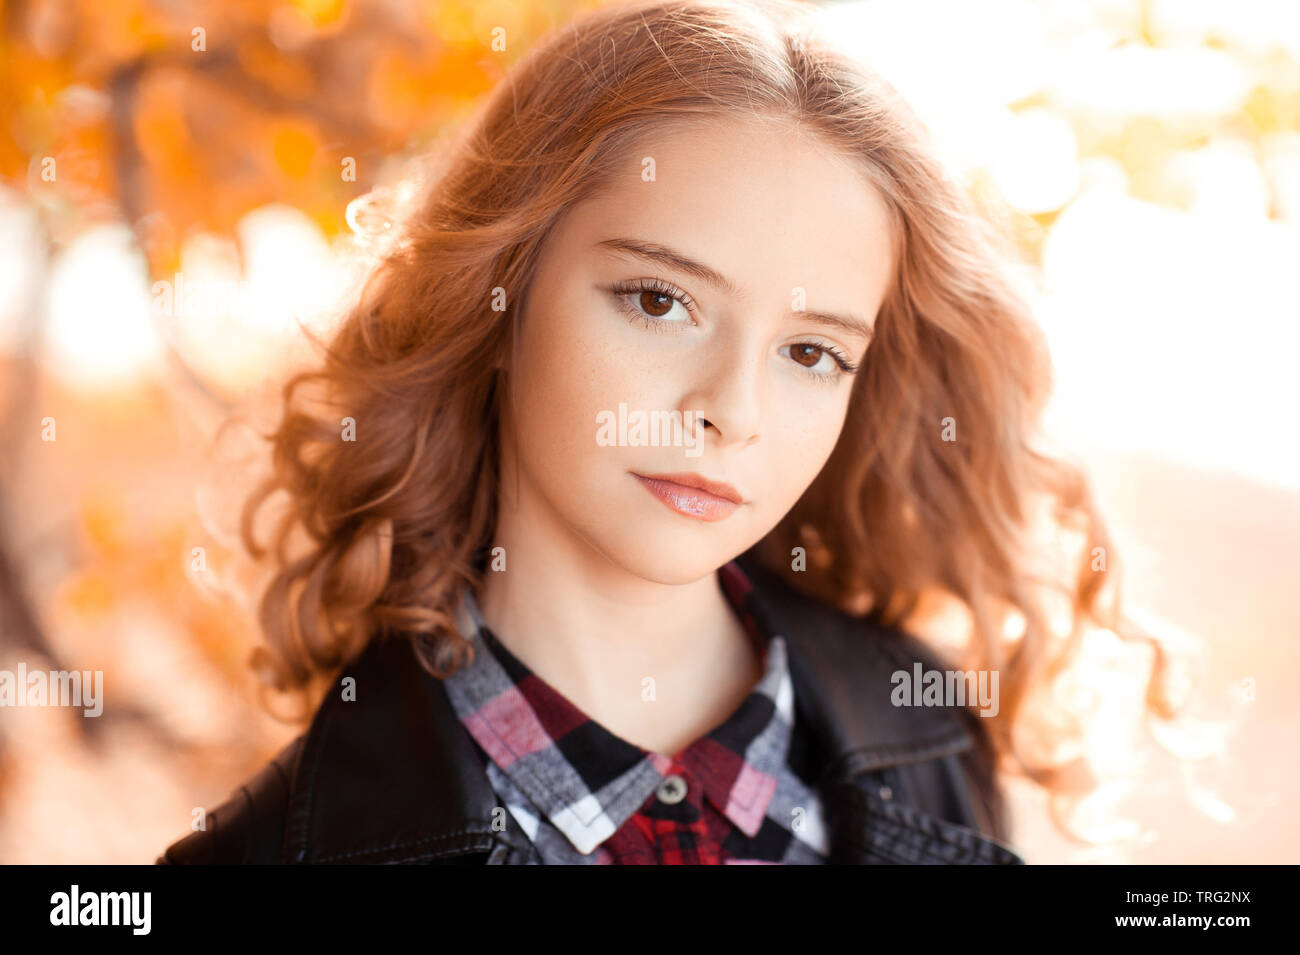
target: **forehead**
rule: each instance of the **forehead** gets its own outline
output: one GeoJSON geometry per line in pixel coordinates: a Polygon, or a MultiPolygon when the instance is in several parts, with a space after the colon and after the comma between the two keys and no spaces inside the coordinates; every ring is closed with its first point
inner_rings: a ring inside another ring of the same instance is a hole
{"type": "Polygon", "coordinates": [[[740,287],[746,297],[789,296],[793,287],[806,289],[810,308],[837,303],[858,309],[878,306],[893,269],[891,223],[886,201],[863,170],[815,135],[771,120],[748,119],[672,128],[644,136],[624,157],[607,187],[573,209],[561,228],[569,253],[610,254],[594,250],[595,243],[610,237],[636,238],[667,246],[724,274],[740,287]]]}

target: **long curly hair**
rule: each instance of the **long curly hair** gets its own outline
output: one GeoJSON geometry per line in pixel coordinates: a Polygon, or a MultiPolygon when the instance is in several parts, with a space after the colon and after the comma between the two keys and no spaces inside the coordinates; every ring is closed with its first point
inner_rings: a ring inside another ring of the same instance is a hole
{"type": "MultiPolygon", "coordinates": [[[[240,536],[251,557],[271,568],[258,608],[265,641],[253,660],[265,683],[284,691],[318,690],[376,638],[411,638],[430,672],[442,677],[468,661],[468,641],[455,624],[461,587],[480,584],[475,554],[493,539],[500,471],[498,424],[519,311],[544,240],[565,210],[611,181],[631,147],[658,128],[744,112],[791,120],[858,165],[890,208],[898,266],[853,390],[844,429],[827,465],[791,511],[755,548],[764,565],[794,588],[844,610],[904,630],[934,593],[956,601],[969,615],[963,665],[1001,671],[1000,711],[980,724],[998,760],[1051,790],[1079,790],[1077,760],[1062,759],[1054,740],[1079,729],[1051,705],[1031,705],[1070,664],[1088,625],[1149,641],[1120,614],[1114,549],[1080,468],[1042,450],[1037,424],[1051,386],[1050,358],[1026,297],[1013,277],[1011,244],[934,159],[923,126],[889,84],[808,28],[806,6],[788,1],[645,0],[588,11],[529,51],[430,162],[421,193],[315,365],[291,376],[283,388],[266,481],[244,501],[240,536]],[[1065,574],[1045,561],[1044,525],[1074,536],[1065,574]],[[265,544],[254,533],[259,513],[278,492],[284,504],[265,544]],[[1054,630],[1048,604],[1063,599],[1070,625],[1054,630]],[[807,570],[794,570],[791,554],[805,555],[807,570]]],[[[1164,717],[1174,710],[1160,690],[1163,658],[1157,645],[1146,705],[1164,717]]]]}

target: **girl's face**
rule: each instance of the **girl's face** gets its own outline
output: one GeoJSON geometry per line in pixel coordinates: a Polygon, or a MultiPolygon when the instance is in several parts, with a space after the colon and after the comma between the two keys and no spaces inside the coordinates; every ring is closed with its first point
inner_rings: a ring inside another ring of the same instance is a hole
{"type": "Polygon", "coordinates": [[[823,468],[841,433],[853,383],[893,270],[885,202],[863,176],[819,141],[783,126],[748,119],[648,136],[607,190],[567,211],[547,238],[523,308],[513,371],[513,406],[506,414],[503,521],[519,521],[601,554],[615,565],[648,580],[674,584],[695,581],[747,549],[779,522],[823,468]],[[711,482],[713,494],[685,485],[711,482]]]}

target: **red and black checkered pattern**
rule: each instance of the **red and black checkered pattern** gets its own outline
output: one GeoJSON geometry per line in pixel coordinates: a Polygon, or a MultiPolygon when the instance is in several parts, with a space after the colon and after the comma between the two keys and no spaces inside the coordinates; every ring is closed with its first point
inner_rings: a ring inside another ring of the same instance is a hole
{"type": "Polygon", "coordinates": [[[783,637],[764,631],[750,605],[751,583],[734,561],[719,569],[719,584],[763,659],[763,677],[724,723],[672,756],[647,751],[620,738],[591,719],[514,656],[484,622],[470,593],[464,602],[476,643],[474,663],[444,681],[450,700],[480,754],[493,789],[532,847],[529,862],[555,864],[766,864],[823,862],[828,852],[820,799],[814,789],[815,742],[797,718],[783,637]]]}

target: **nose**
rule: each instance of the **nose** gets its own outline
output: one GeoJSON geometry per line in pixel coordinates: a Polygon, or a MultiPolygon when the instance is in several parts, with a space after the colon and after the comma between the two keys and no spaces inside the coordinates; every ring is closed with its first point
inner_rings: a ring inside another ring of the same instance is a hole
{"type": "Polygon", "coordinates": [[[732,342],[713,353],[710,361],[683,399],[682,411],[695,411],[701,418],[708,441],[719,448],[746,447],[760,440],[766,405],[765,365],[760,358],[732,342]]]}

